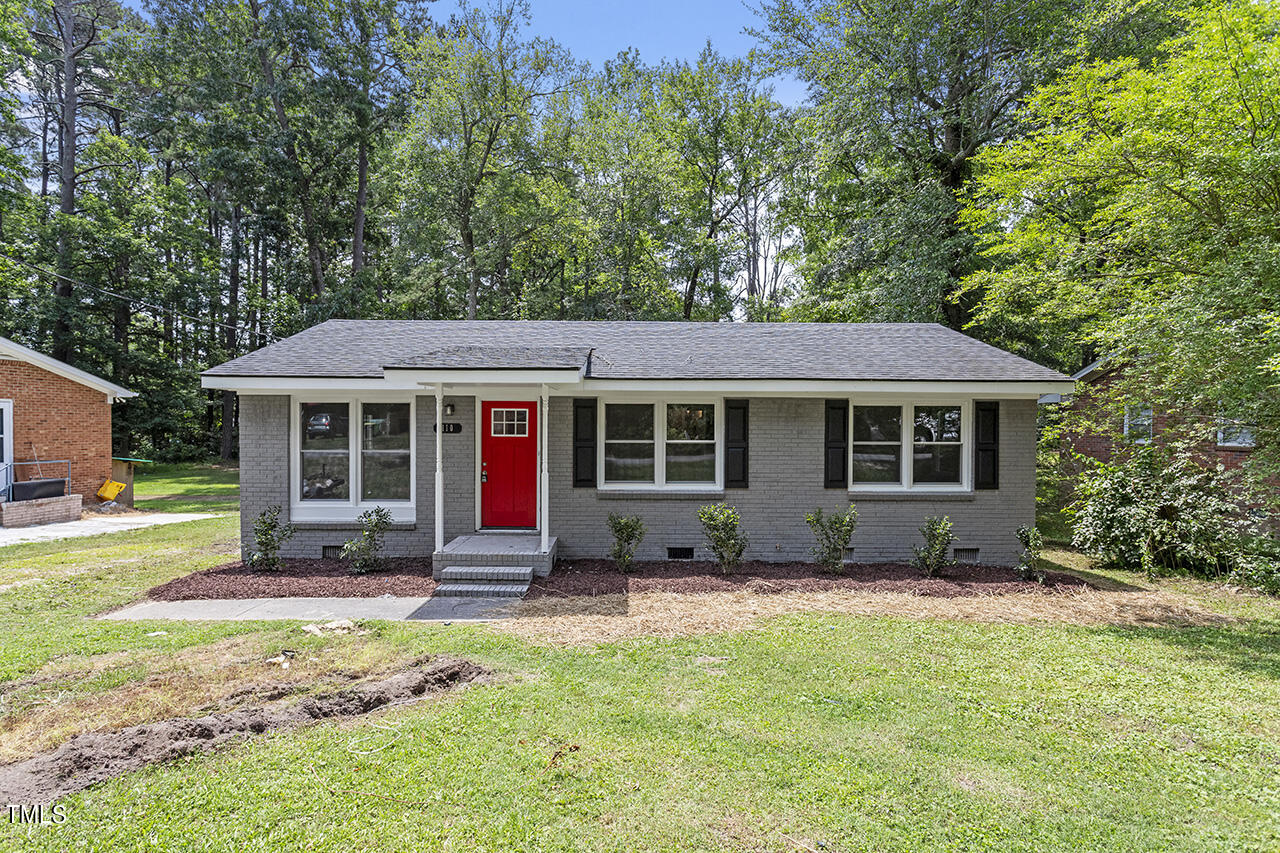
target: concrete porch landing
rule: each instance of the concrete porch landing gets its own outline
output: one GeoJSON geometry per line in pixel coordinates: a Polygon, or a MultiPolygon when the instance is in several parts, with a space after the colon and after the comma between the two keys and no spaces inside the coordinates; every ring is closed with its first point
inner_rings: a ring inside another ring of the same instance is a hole
{"type": "Polygon", "coordinates": [[[557,546],[557,537],[549,537],[549,546],[547,554],[540,551],[541,540],[538,533],[479,532],[456,537],[433,555],[433,578],[441,580],[445,569],[451,567],[530,567],[535,576],[544,577],[549,574],[555,561],[557,546]]]}

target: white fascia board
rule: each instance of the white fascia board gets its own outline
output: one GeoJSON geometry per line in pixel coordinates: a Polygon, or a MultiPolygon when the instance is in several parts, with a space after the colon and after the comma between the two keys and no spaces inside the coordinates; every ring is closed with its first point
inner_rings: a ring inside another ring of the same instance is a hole
{"type": "Polygon", "coordinates": [[[106,394],[109,402],[136,397],[137,393],[110,382],[5,338],[0,338],[0,358],[30,363],[45,370],[106,394]]]}
{"type": "Polygon", "coordinates": [[[1005,382],[923,381],[759,380],[624,380],[586,379],[575,393],[652,393],[717,392],[727,396],[739,395],[763,397],[822,396],[842,396],[851,394],[913,396],[930,395],[971,397],[985,399],[1037,399],[1044,393],[1070,394],[1075,383],[1068,381],[1005,382]]]}
{"type": "Polygon", "coordinates": [[[231,390],[244,394],[282,394],[313,391],[410,391],[419,393],[442,382],[448,390],[460,390],[460,386],[504,386],[542,384],[554,385],[552,396],[610,393],[623,394],[717,393],[726,396],[788,397],[801,396],[841,396],[850,394],[912,396],[960,396],[983,399],[1036,399],[1045,394],[1071,394],[1075,386],[1071,381],[1002,382],[922,381],[908,382],[816,380],[634,380],[582,379],[577,370],[529,371],[396,371],[383,378],[202,376],[202,388],[231,390]]]}

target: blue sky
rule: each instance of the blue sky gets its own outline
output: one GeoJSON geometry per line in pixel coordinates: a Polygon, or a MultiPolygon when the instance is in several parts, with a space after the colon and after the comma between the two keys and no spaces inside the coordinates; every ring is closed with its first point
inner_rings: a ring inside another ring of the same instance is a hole
{"type": "MultiPolygon", "coordinates": [[[[758,24],[760,19],[742,0],[632,0],[626,3],[615,0],[530,0],[531,33],[553,38],[571,51],[575,57],[599,65],[627,48],[637,48],[644,62],[655,63],[662,58],[694,60],[709,38],[717,50],[726,55],[744,55],[756,43],[743,29],[758,24]]],[[[787,104],[799,103],[805,94],[803,85],[794,79],[780,78],[773,81],[776,98],[787,104]]],[[[440,0],[430,8],[434,17],[444,19],[460,5],[456,0],[440,0]]]]}

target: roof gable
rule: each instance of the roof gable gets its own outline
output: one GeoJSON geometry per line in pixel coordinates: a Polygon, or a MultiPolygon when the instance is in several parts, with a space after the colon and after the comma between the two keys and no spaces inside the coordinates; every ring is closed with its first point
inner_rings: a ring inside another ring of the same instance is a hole
{"type": "Polygon", "coordinates": [[[10,359],[25,362],[88,387],[106,394],[110,401],[135,397],[136,393],[96,376],[6,338],[0,337],[0,359],[10,359]]]}

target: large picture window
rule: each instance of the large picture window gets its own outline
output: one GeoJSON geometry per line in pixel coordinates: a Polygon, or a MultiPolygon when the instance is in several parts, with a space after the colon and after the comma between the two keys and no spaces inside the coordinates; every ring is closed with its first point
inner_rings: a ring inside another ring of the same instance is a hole
{"type": "Polygon", "coordinates": [[[408,403],[367,403],[362,406],[361,462],[361,499],[366,500],[389,500],[406,501],[411,498],[411,438],[410,407],[408,403]]]}
{"type": "Polygon", "coordinates": [[[605,482],[629,483],[655,483],[655,448],[654,407],[650,404],[607,404],[605,408],[604,475],[605,482]]]}
{"type": "Polygon", "coordinates": [[[301,478],[300,497],[304,500],[350,500],[350,403],[339,403],[302,403],[300,412],[301,444],[300,474],[301,478]]]}
{"type": "Polygon", "coordinates": [[[960,484],[961,478],[962,442],[961,429],[961,406],[914,406],[914,424],[912,480],[916,483],[931,483],[960,484]]]}
{"type": "MultiPolygon", "coordinates": [[[[297,405],[298,501],[318,507],[348,505],[354,512],[359,506],[385,503],[410,503],[413,499],[413,440],[412,407],[410,403],[348,400],[331,402],[302,402],[297,405]]],[[[321,517],[345,517],[344,512],[335,508],[331,513],[323,510],[321,517]]]]}
{"type": "Polygon", "coordinates": [[[693,403],[660,402],[656,403],[604,403],[602,430],[603,439],[602,482],[605,486],[716,487],[719,475],[719,441],[716,419],[716,404],[711,402],[693,403]]]}
{"type": "Polygon", "coordinates": [[[966,404],[925,404],[859,405],[855,401],[851,414],[851,488],[873,490],[877,488],[895,489],[965,487],[967,472],[966,404]]]}

